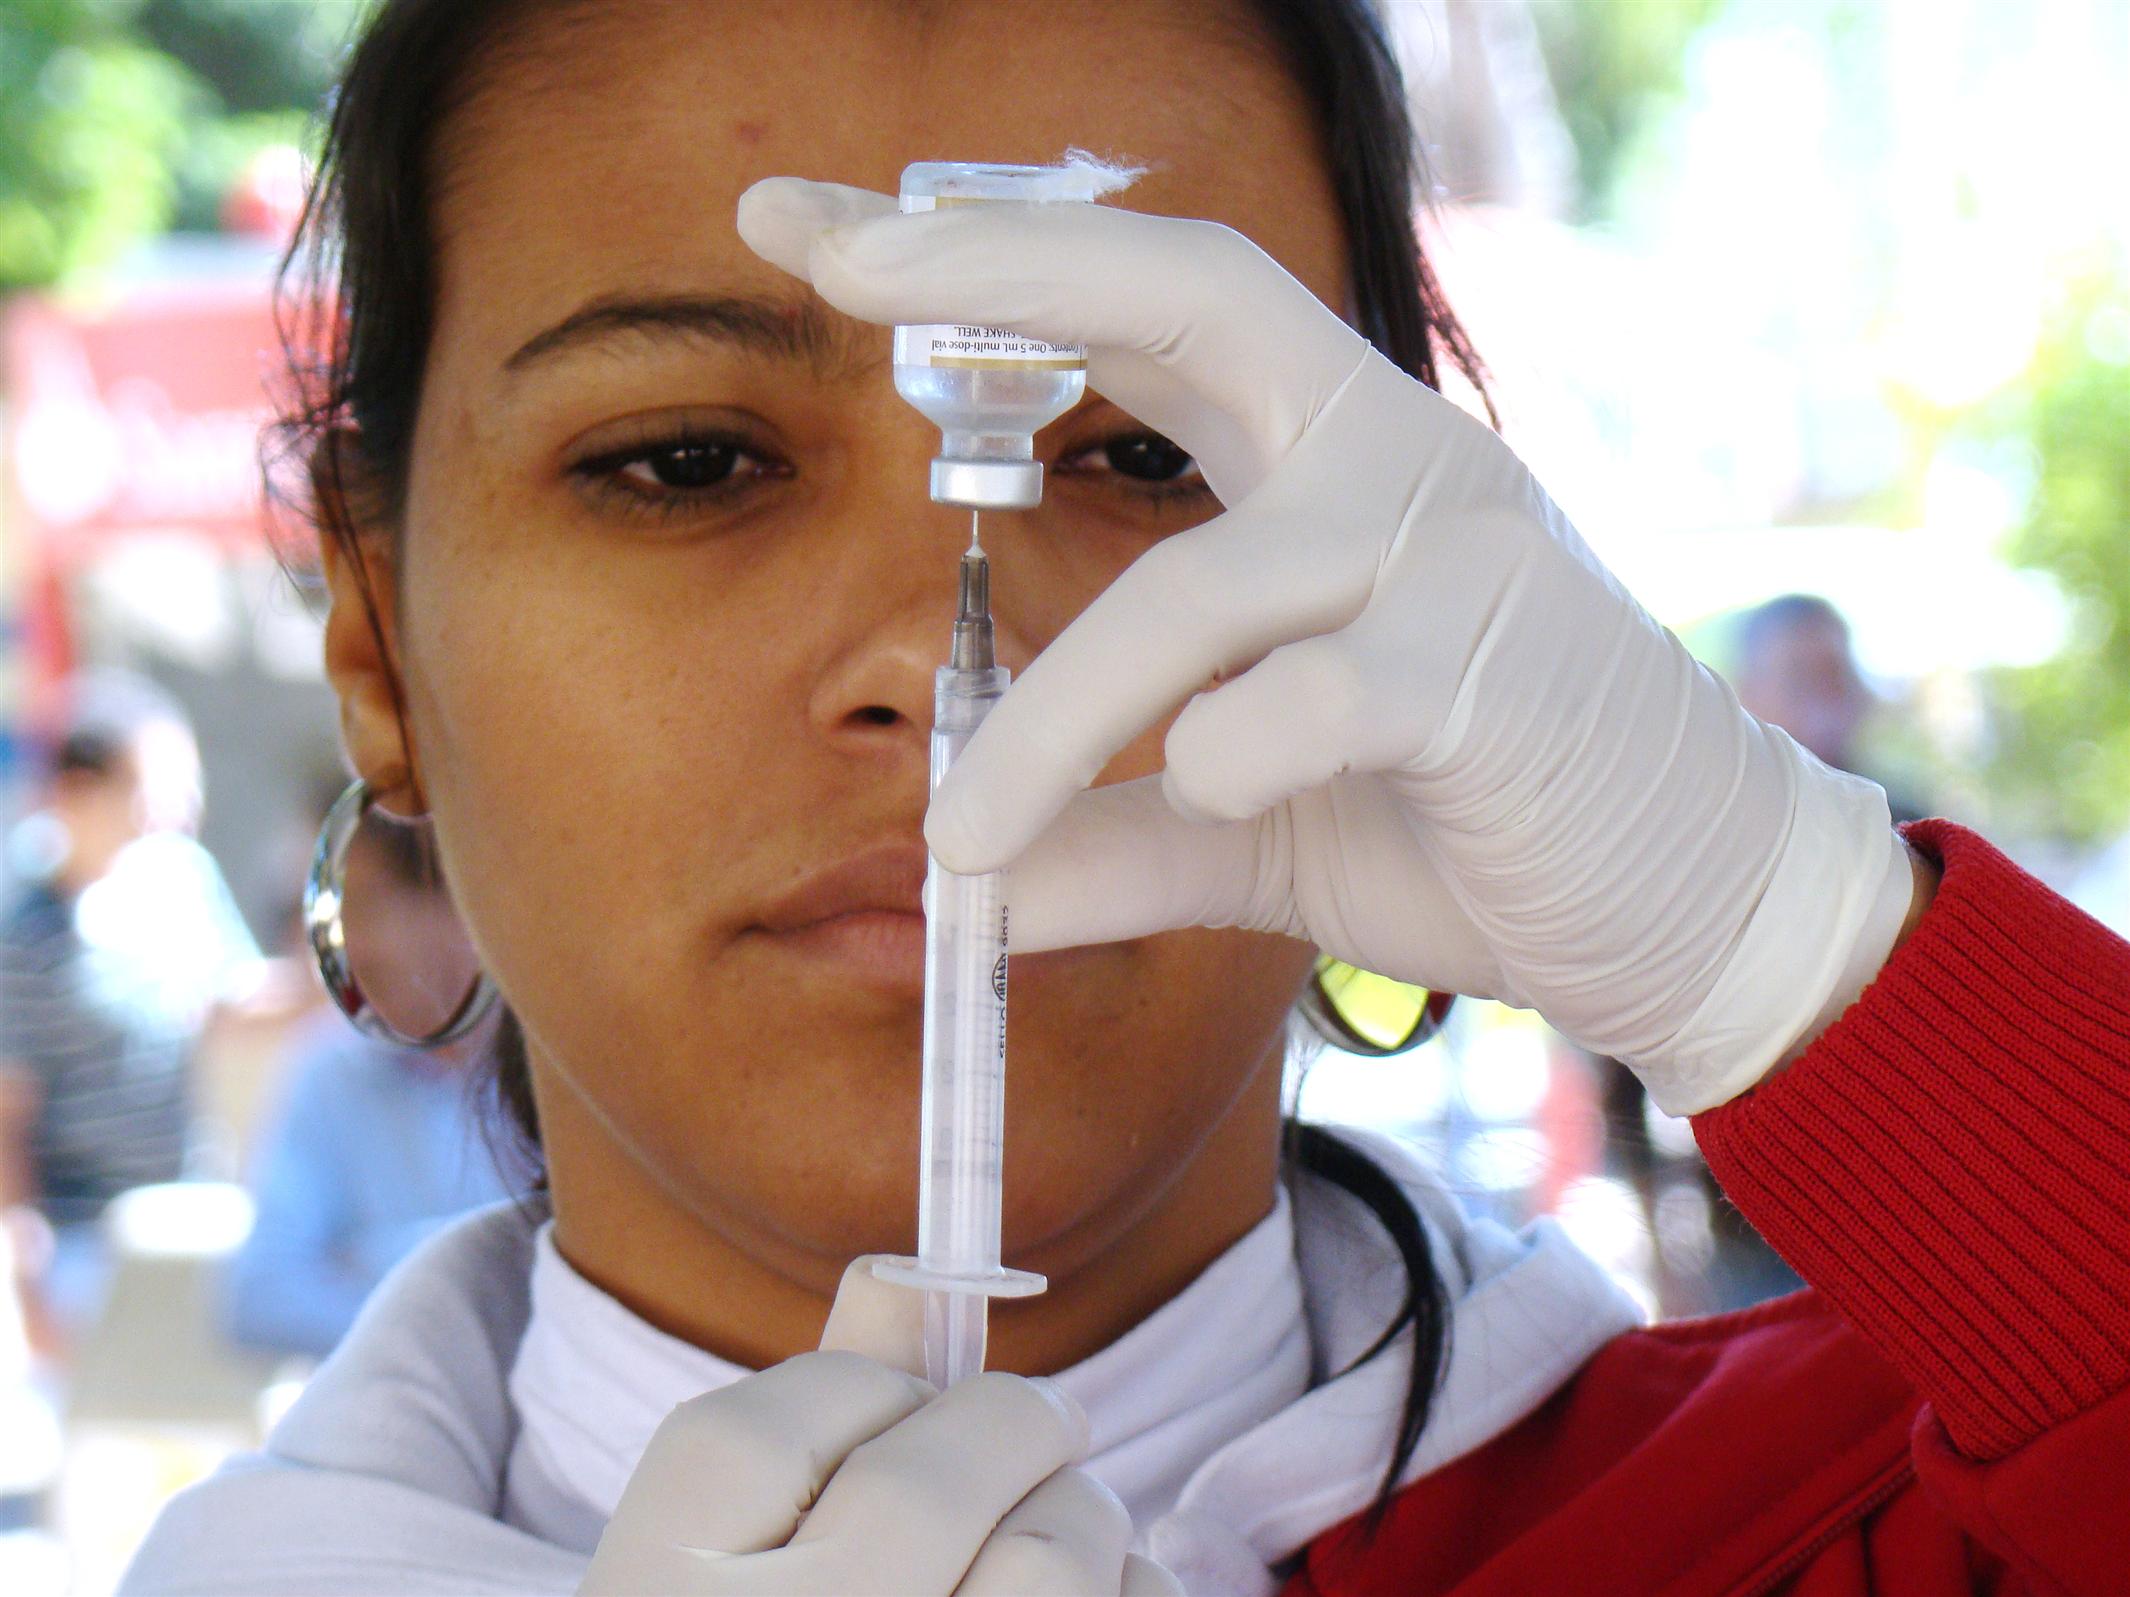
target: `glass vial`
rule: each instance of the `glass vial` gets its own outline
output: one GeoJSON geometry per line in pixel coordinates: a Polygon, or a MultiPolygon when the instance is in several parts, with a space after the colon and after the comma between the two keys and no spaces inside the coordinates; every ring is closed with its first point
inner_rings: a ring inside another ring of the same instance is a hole
{"type": "MultiPolygon", "coordinates": [[[[989,326],[940,325],[897,326],[894,336],[894,379],[899,394],[942,430],[942,448],[931,469],[930,492],[934,501],[980,508],[1029,508],[1041,502],[1043,468],[1033,457],[1032,434],[1075,404],[1085,391],[1085,351],[1078,345],[1056,345],[989,326]]],[[[950,205],[996,202],[1092,202],[1096,175],[1086,168],[1008,166],[927,161],[906,167],[900,183],[900,210],[913,213],[950,205]]]]}

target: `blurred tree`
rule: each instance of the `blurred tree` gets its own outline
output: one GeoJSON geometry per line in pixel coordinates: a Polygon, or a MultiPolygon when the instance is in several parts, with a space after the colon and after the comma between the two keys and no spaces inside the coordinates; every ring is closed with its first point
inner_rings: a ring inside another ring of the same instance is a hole
{"type": "Polygon", "coordinates": [[[0,289],[40,284],[108,257],[128,242],[165,224],[170,211],[170,166],[183,142],[186,115],[197,108],[196,83],[182,67],[129,34],[130,7],[121,0],[10,0],[0,11],[0,289]]]}
{"type": "Polygon", "coordinates": [[[224,196],[251,158],[265,145],[304,143],[310,117],[330,87],[341,52],[366,6],[365,0],[140,0],[136,25],[142,37],[187,69],[213,98],[213,114],[194,118],[172,165],[174,226],[209,231],[218,225],[224,196]]]}
{"type": "Polygon", "coordinates": [[[1577,153],[1583,214],[1587,218],[1604,214],[1623,161],[1637,133],[1667,101],[1679,95],[1688,40],[1722,8],[1726,0],[1533,0],[1532,8],[1549,74],[1577,153]]]}
{"type": "Polygon", "coordinates": [[[312,108],[330,87],[339,50],[362,6],[354,0],[140,0],[136,24],[144,40],[178,60],[214,90],[225,111],[238,114],[312,108]]]}
{"type": "Polygon", "coordinates": [[[228,195],[254,156],[265,146],[305,146],[311,118],[301,110],[289,109],[203,118],[190,125],[172,164],[173,197],[171,227],[191,231],[212,231],[223,225],[228,195]]]}
{"type": "Polygon", "coordinates": [[[173,163],[173,225],[194,230],[213,230],[232,182],[262,146],[304,143],[310,116],[331,86],[343,46],[366,7],[364,0],[140,0],[136,27],[143,38],[188,70],[213,95],[214,114],[195,118],[173,163]]]}
{"type": "Polygon", "coordinates": [[[2107,841],[2130,828],[2130,447],[2130,263],[2117,258],[2074,292],[2041,348],[2025,383],[1984,412],[1978,428],[1986,440],[2025,448],[2034,476],[2028,514],[2008,552],[2017,563],[2049,572],[2060,585],[2072,609],[2071,634],[2063,651],[2043,665],[1994,673],[1988,685],[2000,721],[1991,775],[2009,818],[2026,829],[2083,842],[2107,841]]]}
{"type": "Polygon", "coordinates": [[[365,7],[365,0],[8,0],[0,9],[0,290],[45,284],[107,261],[130,243],[169,226],[212,231],[231,182],[264,145],[302,142],[308,117],[328,87],[342,46],[365,7]]]}

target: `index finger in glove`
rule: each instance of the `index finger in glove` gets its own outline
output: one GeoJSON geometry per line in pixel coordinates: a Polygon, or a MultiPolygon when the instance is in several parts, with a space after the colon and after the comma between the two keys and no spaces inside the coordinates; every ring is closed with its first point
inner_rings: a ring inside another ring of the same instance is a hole
{"type": "Polygon", "coordinates": [[[1160,775],[1091,788],[1074,796],[1051,825],[1015,860],[1008,882],[1014,954],[1126,940],[1177,927],[1239,927],[1305,936],[1292,914],[1293,826],[1270,814],[1218,826],[1185,819],[1169,804],[1160,775]]]}
{"type": "Polygon", "coordinates": [[[898,201],[892,196],[851,186],[780,177],[758,181],[740,197],[735,222],[744,242],[759,256],[801,280],[809,279],[808,260],[815,240],[828,228],[896,213],[898,201]]]}
{"type": "Polygon", "coordinates": [[[675,1546],[724,1554],[743,1554],[786,1543],[837,1467],[856,1450],[920,1410],[935,1394],[927,1382],[854,1353],[831,1351],[802,1355],[678,1406],[659,1427],[626,1487],[607,1537],[645,1547],[675,1546]]]}
{"type": "Polygon", "coordinates": [[[1034,660],[980,727],[934,794],[925,826],[928,843],[947,869],[972,874],[1000,868],[1025,849],[1126,743],[1217,675],[1246,664],[1287,640],[1332,630],[1350,621],[1366,602],[1375,569],[1372,551],[1358,540],[1315,537],[1291,516],[1244,509],[1168,538],[1143,554],[1034,660]]]}
{"type": "MultiPolygon", "coordinates": [[[[1159,368],[1201,403],[1242,423],[1266,461],[1283,453],[1362,358],[1367,343],[1254,242],[1219,223],[1149,214],[1101,204],[1003,202],[899,215],[886,195],[775,177],[753,185],[741,198],[737,217],[743,239],[775,264],[809,280],[824,300],[853,317],[880,324],[978,323],[1001,326],[1051,341],[1133,354],[1159,368]]],[[[1190,405],[1163,404],[1164,385],[1136,381],[1129,366],[1095,362],[1089,375],[1109,396],[1190,449],[1190,405]]]]}

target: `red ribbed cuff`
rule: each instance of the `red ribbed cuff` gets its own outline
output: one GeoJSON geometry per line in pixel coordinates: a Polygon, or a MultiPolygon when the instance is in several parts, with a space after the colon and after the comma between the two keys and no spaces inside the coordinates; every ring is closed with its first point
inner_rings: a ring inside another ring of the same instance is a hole
{"type": "Polygon", "coordinates": [[[1998,1458],[2130,1384],[2130,945],[2036,882],[1978,836],[1942,820],[1905,827],[1909,841],[1943,865],[1943,882],[1929,911],[1862,997],[1790,1067],[1756,1090],[1695,1118],[1696,1136],[1718,1180],[1765,1237],[1919,1388],[1963,1452],[1982,1460],[1998,1458]]]}

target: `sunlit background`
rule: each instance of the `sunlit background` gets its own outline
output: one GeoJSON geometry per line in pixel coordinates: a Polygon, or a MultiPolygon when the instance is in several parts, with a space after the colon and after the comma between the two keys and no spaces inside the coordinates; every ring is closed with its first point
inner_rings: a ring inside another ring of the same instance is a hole
{"type": "MultiPolygon", "coordinates": [[[[1487,365],[1503,429],[1630,587],[1720,671],[1754,670],[1745,614],[1785,594],[1819,595],[1844,617],[1871,709],[1841,758],[1884,783],[1906,809],[1970,822],[2105,919],[2130,930],[2130,135],[2130,0],[1397,0],[1389,6],[1434,170],[1426,244],[1487,365]]],[[[0,899],[12,900],[37,873],[44,767],[73,672],[122,665],[161,683],[189,712],[205,759],[204,844],[263,957],[293,956],[300,878],[322,807],[344,780],[312,609],[283,568],[302,559],[261,501],[258,434],[278,356],[268,292],[300,199],[310,117],[362,7],[347,0],[13,0],[0,15],[0,899]]],[[[205,1032],[190,1069],[197,1124],[183,1182],[130,1192],[100,1222],[114,1269],[102,1312],[63,1350],[0,1293],[0,1592],[105,1592],[160,1500],[256,1436],[302,1378],[312,1352],[230,1339],[229,1263],[280,1202],[258,1172],[287,1115],[292,1052],[318,1037],[316,999],[265,978],[205,1032]]],[[[1659,1314],[1706,1312],[1783,1290],[1788,1277],[1707,1182],[1685,1128],[1652,1115],[1618,1067],[1583,1057],[1530,1016],[1464,1003],[1440,1039],[1393,1061],[1322,1053],[1296,1079],[1305,1115],[1401,1128],[1424,1141],[1471,1204],[1514,1219],[1552,1211],[1659,1314]]],[[[28,1293],[37,1229],[27,1219],[7,1233],[28,1293]]]]}

